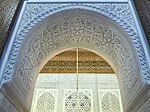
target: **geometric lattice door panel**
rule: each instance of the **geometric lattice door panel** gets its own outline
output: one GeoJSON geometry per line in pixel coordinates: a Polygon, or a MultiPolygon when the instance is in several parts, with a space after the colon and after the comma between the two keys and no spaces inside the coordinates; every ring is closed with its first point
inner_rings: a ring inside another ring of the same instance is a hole
{"type": "Polygon", "coordinates": [[[99,92],[99,100],[100,112],[123,112],[122,107],[120,94],[119,90],[109,89],[111,90],[106,89],[108,90],[99,90],[98,94],[99,92]]]}
{"type": "Polygon", "coordinates": [[[93,112],[93,99],[92,90],[88,89],[79,89],[77,93],[77,90],[73,89],[69,90],[65,90],[65,95],[64,108],[64,112],[93,112]]]}
{"type": "Polygon", "coordinates": [[[34,105],[33,112],[57,112],[56,108],[58,95],[58,90],[54,89],[37,89],[36,93],[35,93],[36,95],[34,105]]]}

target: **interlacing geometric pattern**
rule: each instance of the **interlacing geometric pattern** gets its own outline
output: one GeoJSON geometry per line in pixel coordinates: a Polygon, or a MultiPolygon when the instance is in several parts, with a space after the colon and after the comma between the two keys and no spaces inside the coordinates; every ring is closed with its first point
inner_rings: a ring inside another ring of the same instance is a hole
{"type": "MultiPolygon", "coordinates": [[[[114,73],[114,72],[110,65],[105,61],[80,61],[78,62],[79,68],[78,67],[79,73],[114,73]]],[[[76,73],[76,61],[49,61],[44,67],[41,71],[41,73],[76,73]]]]}
{"type": "MultiPolygon", "coordinates": [[[[74,89],[68,89],[64,90],[65,94],[64,101],[64,112],[93,112],[93,106],[95,106],[93,103],[94,96],[92,94],[92,90],[90,89],[79,89],[78,92],[74,89]]],[[[121,100],[119,94],[119,90],[113,90],[113,89],[108,91],[104,90],[100,89],[102,90],[99,90],[99,100],[100,112],[122,112],[121,100]]],[[[50,91],[53,91],[50,89],[45,89],[48,90],[48,91],[42,92],[42,93],[35,101],[37,100],[36,107],[33,112],[56,112],[56,108],[58,108],[61,102],[57,103],[56,104],[56,100],[58,96],[52,94],[52,92],[47,92],[50,91]]],[[[61,101],[62,98],[58,100],[61,101]]],[[[96,98],[95,100],[97,100],[96,98]]],[[[34,102],[33,103],[34,105],[34,102]]]]}
{"type": "Polygon", "coordinates": [[[79,92],[72,90],[74,91],[69,90],[69,92],[68,90],[66,95],[65,93],[65,112],[92,112],[92,107],[91,100],[92,102],[91,97],[92,99],[91,95],[91,91],[87,90],[80,90],[79,92]]]}
{"type": "Polygon", "coordinates": [[[23,52],[27,54],[21,58],[19,63],[16,59],[18,52],[22,54],[19,50],[23,40],[35,25],[36,25],[45,18],[51,15],[61,11],[75,9],[81,9],[94,11],[101,14],[106,16],[111,19],[115,21],[127,32],[134,44],[136,48],[136,52],[138,55],[144,77],[146,81],[150,81],[148,67],[143,50],[136,28],[130,7],[128,3],[106,3],[90,4],[86,3],[66,4],[33,4],[29,3],[26,8],[16,35],[16,39],[14,43],[14,47],[11,52],[5,73],[3,77],[3,83],[5,83],[10,79],[12,71],[16,60],[18,69],[14,72],[15,76],[15,82],[22,86],[26,90],[27,94],[30,91],[32,82],[33,82],[33,78],[32,74],[36,71],[33,67],[35,68],[39,66],[41,60],[45,58],[49,53],[57,49],[61,48],[67,44],[75,44],[79,42],[85,44],[87,44],[96,48],[107,54],[110,59],[115,58],[113,60],[119,68],[119,74],[121,74],[120,83],[122,83],[124,96],[128,93],[137,81],[137,69],[134,65],[136,59],[131,59],[134,57],[132,53],[131,46],[125,44],[129,42],[124,42],[125,37],[121,37],[116,32],[111,30],[111,27],[103,25],[93,18],[89,19],[89,17],[83,15],[81,18],[77,17],[71,18],[73,17],[68,16],[68,18],[62,18],[67,20],[65,21],[60,19],[60,21],[53,22],[49,25],[41,32],[36,34],[33,40],[27,40],[31,42],[25,45],[29,48],[25,48],[23,52]]]}
{"type": "Polygon", "coordinates": [[[56,112],[56,106],[57,102],[58,92],[56,89],[45,89],[41,88],[43,89],[39,88],[41,89],[36,89],[35,99],[34,97],[33,102],[34,102],[32,106],[35,108],[32,108],[31,112],[56,112]]]}
{"type": "Polygon", "coordinates": [[[37,105],[36,112],[54,112],[55,103],[55,99],[51,93],[47,92],[43,94],[38,98],[38,99],[37,105]]]}
{"type": "MultiPolygon", "coordinates": [[[[7,83],[8,81],[13,82],[15,86],[23,90],[23,93],[29,97],[29,93],[33,90],[33,85],[37,76],[39,68],[43,66],[50,55],[53,55],[54,52],[58,52],[60,49],[74,47],[83,47],[88,48],[92,50],[96,50],[100,54],[102,54],[108,58],[116,67],[122,93],[123,98],[129,97],[129,92],[134,88],[136,93],[139,88],[136,86],[138,81],[141,80],[140,75],[145,79],[145,82],[149,82],[149,68],[143,47],[141,44],[140,37],[137,30],[137,26],[135,24],[133,16],[132,7],[127,3],[122,3],[70,3],[66,4],[40,3],[29,3],[26,7],[20,22],[20,26],[15,28],[19,30],[14,34],[14,38],[12,49],[8,51],[9,58],[5,60],[6,64],[4,70],[3,76],[2,85],[7,83]]],[[[17,90],[16,94],[20,94],[17,90]]]]}
{"type": "MultiPolygon", "coordinates": [[[[114,71],[113,69],[103,58],[96,54],[90,51],[79,48],[78,49],[78,72],[81,73],[114,73],[114,71]]],[[[47,62],[40,72],[41,73],[76,73],[77,70],[76,69],[77,58],[76,53],[76,49],[72,49],[65,51],[55,56],[47,62]]]]}
{"type": "Polygon", "coordinates": [[[115,94],[113,91],[104,92],[106,91],[102,91],[100,92],[99,90],[99,95],[100,107],[102,112],[121,112],[121,109],[120,105],[121,107],[118,95],[117,94],[116,96],[117,90],[115,94]]]}
{"type": "Polygon", "coordinates": [[[14,71],[16,83],[18,83],[22,85],[22,86],[27,92],[28,93],[31,87],[30,87],[33,80],[33,76],[32,74],[39,65],[44,58],[48,55],[48,53],[52,52],[62,47],[63,46],[70,44],[76,44],[81,43],[100,49],[101,52],[106,53],[109,57],[118,67],[118,71],[120,71],[122,76],[121,75],[120,81],[125,84],[123,85],[122,85],[124,89],[124,95],[126,95],[130,90],[136,81],[137,79],[137,72],[136,74],[137,69],[135,65],[135,60],[132,56],[134,55],[131,50],[129,45],[125,45],[126,42],[123,37],[121,37],[118,33],[114,31],[113,32],[111,27],[107,26],[103,23],[102,23],[95,18],[91,18],[88,14],[82,15],[82,12],[74,12],[74,17],[76,13],[76,18],[70,16],[69,18],[63,18],[66,20],[58,20],[57,23],[53,23],[42,30],[42,32],[36,34],[35,38],[30,38],[26,44],[27,47],[24,47],[24,51],[21,51],[22,56],[20,55],[19,61],[16,66],[16,68],[14,71]]]}
{"type": "MultiPolygon", "coordinates": [[[[100,108],[103,107],[103,110],[109,110],[104,112],[124,112],[120,109],[122,109],[122,104],[120,99],[119,88],[117,78],[115,74],[79,74],[79,81],[78,86],[79,88],[77,92],[76,86],[77,88],[76,81],[76,75],[74,74],[56,74],[51,74],[47,73],[49,74],[40,74],[37,80],[36,86],[36,90],[34,94],[32,105],[32,110],[31,112],[36,112],[37,109],[33,109],[38,107],[36,102],[40,99],[47,100],[48,98],[51,99],[55,99],[55,112],[103,112],[100,108]],[[45,97],[41,96],[45,94],[45,97]],[[50,92],[51,95],[49,95],[50,92]],[[103,105],[103,106],[100,105],[104,104],[103,105]],[[57,89],[57,94],[56,92],[57,89]],[[46,96],[51,96],[49,97],[46,96]]],[[[44,106],[44,102],[46,103],[49,101],[42,101],[39,105],[39,109],[41,107],[40,106],[44,106]]],[[[53,103],[52,101],[51,104],[53,103]]]]}
{"type": "MultiPolygon", "coordinates": [[[[147,70],[145,70],[146,66],[147,66],[146,61],[143,54],[142,49],[140,45],[141,44],[138,38],[138,36],[134,22],[130,8],[128,4],[126,3],[101,3],[99,4],[28,4],[26,8],[25,13],[21,22],[19,31],[18,32],[18,38],[16,42],[16,48],[13,52],[17,53],[15,52],[18,50],[20,42],[22,41],[25,36],[27,32],[29,32],[32,27],[34,26],[40,21],[44,18],[45,18],[55,13],[68,9],[73,9],[77,8],[81,9],[90,10],[96,11],[112,19],[117,22],[120,26],[122,26],[129,35],[133,40],[138,51],[137,52],[139,56],[140,60],[143,65],[142,67],[144,72],[145,80],[149,80],[148,75],[149,75],[147,70]]],[[[14,59],[13,56],[12,58],[14,59]]]]}

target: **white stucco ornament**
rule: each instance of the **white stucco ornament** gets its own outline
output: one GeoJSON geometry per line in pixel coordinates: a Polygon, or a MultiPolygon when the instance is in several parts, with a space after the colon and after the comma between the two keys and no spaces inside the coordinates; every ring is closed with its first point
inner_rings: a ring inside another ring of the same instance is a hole
{"type": "Polygon", "coordinates": [[[60,49],[65,50],[62,48],[77,47],[86,47],[102,55],[114,68],[119,80],[122,95],[124,100],[123,100],[128,106],[128,101],[126,99],[132,100],[139,92],[139,87],[145,84],[150,84],[150,52],[141,27],[135,12],[134,6],[130,0],[122,0],[104,1],[100,0],[92,1],[87,0],[81,1],[68,1],[34,0],[30,0],[28,1],[24,1],[24,3],[21,10],[9,40],[5,54],[5,57],[3,57],[0,74],[2,74],[1,85],[3,91],[8,91],[7,87],[12,92],[14,96],[18,98],[22,104],[26,106],[31,104],[30,98],[32,95],[34,86],[40,67],[43,67],[46,62],[51,57],[56,53],[60,52],[60,49]]]}

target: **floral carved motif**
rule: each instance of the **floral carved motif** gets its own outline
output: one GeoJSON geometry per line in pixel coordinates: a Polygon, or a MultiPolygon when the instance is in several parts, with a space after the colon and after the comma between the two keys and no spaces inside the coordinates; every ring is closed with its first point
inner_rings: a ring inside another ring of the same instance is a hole
{"type": "MultiPolygon", "coordinates": [[[[44,59],[49,53],[58,49],[68,44],[87,44],[101,50],[101,51],[108,55],[111,60],[113,60],[114,64],[117,65],[118,72],[121,76],[121,81],[119,82],[123,84],[124,92],[125,96],[130,90],[136,81],[137,79],[137,68],[133,65],[136,63],[133,52],[130,51],[131,46],[128,46],[124,40],[121,36],[117,34],[117,32],[111,30],[111,27],[104,25],[96,20],[85,17],[77,17],[73,19],[67,17],[65,21],[58,21],[52,24],[52,23],[44,29],[39,33],[25,45],[28,46],[23,51],[25,55],[21,57],[19,63],[17,63],[19,67],[15,71],[15,77],[27,92],[30,91],[34,72],[35,72],[41,62],[40,61],[44,59]]],[[[94,11],[106,16],[113,20],[121,26],[126,32],[130,38],[135,47],[137,55],[141,65],[142,71],[144,75],[143,76],[147,82],[150,80],[148,66],[142,46],[140,42],[139,38],[130,9],[129,5],[126,3],[100,3],[96,4],[80,3],[74,3],[70,4],[28,4],[26,8],[15,40],[5,73],[3,77],[3,82],[7,82],[7,80],[10,80],[11,75],[15,62],[18,53],[23,40],[25,40],[29,31],[41,21],[47,17],[54,14],[65,10],[74,9],[81,9],[94,11]]]]}
{"type": "Polygon", "coordinates": [[[75,112],[79,111],[86,112],[92,112],[92,93],[91,95],[92,91],[90,90],[80,90],[78,94],[76,91],[72,90],[66,90],[65,93],[65,112],[75,112]]]}
{"type": "Polygon", "coordinates": [[[76,45],[80,43],[89,45],[99,49],[110,57],[114,62],[117,66],[118,71],[120,71],[122,75],[122,83],[125,83],[123,88],[125,89],[124,93],[127,93],[131,88],[135,82],[136,80],[137,74],[135,74],[136,69],[134,66],[134,60],[128,46],[123,44],[125,43],[122,38],[116,32],[112,31],[110,27],[106,26],[105,26],[101,23],[97,22],[93,19],[91,19],[87,17],[79,17],[72,19],[68,18],[68,20],[62,21],[55,23],[52,24],[47,27],[40,33],[39,33],[25,45],[29,47],[26,47],[23,52],[25,53],[22,57],[21,55],[20,61],[17,68],[15,73],[17,78],[22,84],[26,90],[30,90],[30,84],[32,81],[32,74],[39,65],[44,58],[51,52],[56,50],[68,44],[76,44],[76,45]]]}

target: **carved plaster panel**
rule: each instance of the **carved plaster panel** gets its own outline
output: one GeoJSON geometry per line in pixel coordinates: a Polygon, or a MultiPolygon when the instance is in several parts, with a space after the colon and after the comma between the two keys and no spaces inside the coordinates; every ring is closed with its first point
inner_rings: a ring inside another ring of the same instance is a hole
{"type": "Polygon", "coordinates": [[[85,89],[80,89],[78,93],[77,94],[76,90],[65,90],[65,101],[64,105],[65,103],[64,107],[66,108],[64,108],[64,112],[79,112],[77,111],[82,112],[93,112],[93,101],[92,90],[88,89],[87,90],[85,89]]]}
{"type": "Polygon", "coordinates": [[[38,74],[38,68],[41,64],[48,56],[62,48],[76,47],[80,46],[84,47],[88,46],[92,49],[98,49],[99,54],[102,54],[108,58],[112,63],[112,65],[115,65],[116,71],[119,79],[122,95],[125,98],[135,85],[136,81],[140,81],[142,76],[147,83],[150,81],[149,74],[149,68],[139,37],[134,21],[130,7],[128,3],[97,3],[93,4],[89,3],[79,3],[57,4],[44,4],[40,3],[36,4],[32,3],[33,4],[28,3],[25,8],[25,11],[21,20],[18,32],[15,36],[15,40],[7,63],[5,72],[3,76],[3,83],[7,83],[7,81],[13,80],[18,88],[22,89],[22,90],[26,97],[33,90],[33,86],[36,78],[35,74],[38,74]],[[117,22],[120,26],[115,25],[117,22]],[[121,32],[126,32],[126,34],[121,32]]]}
{"type": "Polygon", "coordinates": [[[77,14],[76,18],[72,17],[67,17],[66,20],[60,19],[59,19],[56,24],[55,21],[45,28],[43,30],[41,33],[37,33],[35,37],[30,40],[29,38],[29,43],[25,43],[27,47],[22,52],[26,53],[23,55],[21,55],[20,60],[17,64],[17,68],[15,71],[16,76],[16,81],[19,81],[19,83],[22,83],[24,89],[28,91],[30,90],[30,84],[32,81],[32,73],[34,73],[35,69],[39,66],[41,62],[40,61],[44,59],[49,53],[54,51],[68,44],[76,44],[76,45],[80,43],[89,45],[95,47],[99,49],[103,52],[108,55],[111,60],[117,65],[117,70],[121,72],[122,76],[121,82],[123,83],[124,81],[124,94],[127,94],[130,90],[137,79],[137,75],[135,71],[137,71],[136,67],[134,66],[134,62],[136,63],[132,56],[134,56],[134,55],[130,49],[130,46],[124,44],[126,43],[123,38],[118,33],[114,31],[112,31],[112,28],[102,23],[97,21],[96,19],[88,17],[89,16],[77,14]]]}
{"type": "Polygon", "coordinates": [[[134,22],[130,8],[128,4],[126,3],[105,3],[93,4],[77,3],[75,4],[28,4],[26,8],[20,25],[19,30],[16,36],[16,40],[14,44],[14,48],[12,50],[12,55],[10,56],[10,60],[7,67],[6,73],[4,77],[4,81],[5,80],[9,79],[9,75],[12,69],[13,64],[14,66],[14,61],[17,55],[16,55],[19,49],[19,45],[20,46],[23,39],[30,30],[34,26],[42,20],[52,14],[59,12],[63,10],[70,9],[74,9],[76,8],[81,9],[90,10],[101,13],[102,14],[110,18],[118,23],[128,34],[131,38],[136,48],[137,53],[139,57],[140,62],[142,66],[141,67],[146,81],[149,81],[149,73],[148,66],[146,61],[145,56],[142,50],[143,49],[140,42],[136,28],[134,22]]]}
{"type": "MultiPolygon", "coordinates": [[[[40,98],[37,93],[40,89],[44,91],[44,89],[47,90],[58,89],[59,93],[58,94],[58,99],[59,103],[56,104],[57,112],[105,112],[122,112],[122,105],[119,88],[118,82],[116,74],[88,74],[90,73],[84,74],[78,74],[78,94],[77,91],[77,75],[75,74],[67,74],[61,73],[63,74],[55,73],[50,73],[52,74],[46,73],[40,73],[37,80],[34,95],[33,97],[32,108],[36,108],[35,104],[36,104],[37,99],[40,98]],[[105,111],[101,111],[99,107],[100,103],[101,104],[105,105],[106,103],[105,109],[105,111]],[[114,111],[117,110],[119,111],[114,111]]],[[[31,112],[36,112],[32,110],[31,112]]],[[[41,105],[42,109],[43,105],[41,105]]]]}
{"type": "Polygon", "coordinates": [[[36,95],[35,93],[36,98],[33,100],[35,100],[33,104],[33,112],[57,112],[56,108],[58,97],[58,90],[56,89],[47,89],[41,88],[43,89],[37,89],[36,91],[36,95]]]}
{"type": "MultiPolygon", "coordinates": [[[[29,94],[35,79],[34,75],[36,72],[36,70],[40,64],[42,60],[52,52],[64,46],[72,45],[85,44],[97,49],[100,49],[101,52],[109,57],[117,67],[117,72],[120,73],[120,83],[122,90],[122,95],[125,97],[137,81],[137,73],[139,73],[135,65],[135,63],[137,63],[134,58],[134,55],[130,48],[131,48],[130,45],[127,45],[128,42],[119,35],[118,32],[112,30],[111,26],[107,25],[103,23],[99,22],[99,20],[95,18],[91,18],[91,16],[84,15],[81,13],[77,11],[77,13],[73,17],[61,18],[56,21],[51,21],[48,26],[42,29],[42,31],[38,33],[34,33],[35,35],[27,41],[25,43],[27,47],[24,47],[22,51],[21,55],[17,55],[19,56],[17,65],[15,67],[14,72],[15,76],[13,77],[15,81],[15,85],[16,84],[22,87],[25,92],[23,93],[29,94]]],[[[8,70],[6,73],[9,72],[8,70]]]]}
{"type": "Polygon", "coordinates": [[[98,92],[99,94],[99,102],[100,112],[123,112],[122,107],[122,105],[120,97],[119,90],[115,90],[114,88],[114,90],[112,89],[108,90],[110,89],[106,90],[100,90],[100,88],[98,92]]]}

